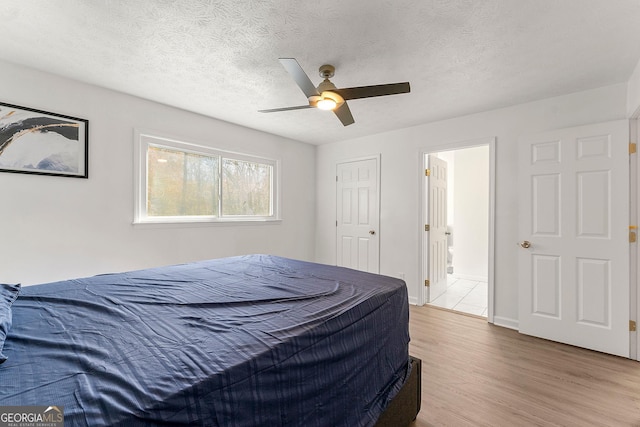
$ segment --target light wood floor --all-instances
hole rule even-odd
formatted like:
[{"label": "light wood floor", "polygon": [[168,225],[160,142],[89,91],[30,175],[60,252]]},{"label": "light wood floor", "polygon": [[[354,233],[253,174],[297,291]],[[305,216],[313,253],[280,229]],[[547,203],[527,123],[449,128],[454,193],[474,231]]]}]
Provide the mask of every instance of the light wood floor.
[{"label": "light wood floor", "polygon": [[410,306],[410,354],[422,359],[422,408],[412,427],[469,426],[514,427],[537,426],[640,426],[640,362],[630,360],[522,335],[516,331],[488,324],[485,319],[459,314],[428,306]]}]

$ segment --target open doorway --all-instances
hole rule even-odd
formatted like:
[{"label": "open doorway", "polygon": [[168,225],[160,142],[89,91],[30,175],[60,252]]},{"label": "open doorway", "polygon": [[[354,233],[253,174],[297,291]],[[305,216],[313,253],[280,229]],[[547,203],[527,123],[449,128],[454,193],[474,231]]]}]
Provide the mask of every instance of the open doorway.
[{"label": "open doorway", "polygon": [[[423,209],[425,220],[425,237],[423,262],[426,280],[425,303],[435,306],[485,317],[492,321],[492,267],[493,257],[492,170],[493,141],[470,146],[448,147],[424,154],[424,164],[435,171],[435,177],[430,168],[425,181],[425,205]],[[446,276],[442,274],[442,266],[446,261]],[[441,217],[447,217],[443,226]],[[443,175],[447,183],[442,183]]]}]

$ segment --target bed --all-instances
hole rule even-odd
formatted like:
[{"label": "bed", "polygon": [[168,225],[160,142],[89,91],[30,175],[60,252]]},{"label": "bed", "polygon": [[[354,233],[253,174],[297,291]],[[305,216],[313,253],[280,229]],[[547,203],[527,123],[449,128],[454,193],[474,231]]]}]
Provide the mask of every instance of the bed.
[{"label": "bed", "polygon": [[248,255],[23,287],[0,284],[0,406],[41,405],[62,408],[66,426],[399,426],[412,422],[420,408],[420,361],[408,355],[408,306],[406,285],[401,280],[348,269],[266,255]]}]

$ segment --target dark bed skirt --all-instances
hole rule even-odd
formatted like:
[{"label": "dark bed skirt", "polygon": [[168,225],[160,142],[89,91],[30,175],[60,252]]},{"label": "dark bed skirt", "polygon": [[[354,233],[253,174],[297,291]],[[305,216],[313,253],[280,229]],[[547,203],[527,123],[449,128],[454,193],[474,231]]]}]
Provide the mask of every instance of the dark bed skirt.
[{"label": "dark bed skirt", "polygon": [[408,426],[411,422],[415,420],[421,406],[421,367],[422,363],[421,359],[410,356],[412,366],[412,370],[408,380],[400,391],[391,402],[385,411],[380,417],[374,427],[401,427]]}]

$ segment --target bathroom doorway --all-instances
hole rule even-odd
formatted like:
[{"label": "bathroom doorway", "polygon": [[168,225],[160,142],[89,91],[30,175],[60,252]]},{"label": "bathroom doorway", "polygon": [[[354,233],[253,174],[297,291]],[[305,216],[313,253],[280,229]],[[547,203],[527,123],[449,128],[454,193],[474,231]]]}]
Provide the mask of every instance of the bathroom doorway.
[{"label": "bathroom doorway", "polygon": [[[490,232],[491,215],[491,164],[492,144],[485,144],[440,150],[424,154],[424,164],[434,168],[435,175],[429,169],[425,181],[425,241],[425,256],[423,262],[428,276],[425,302],[431,305],[464,313],[485,317],[489,317],[490,305],[490,253],[492,253],[492,240]],[[439,217],[446,216],[446,225],[438,227],[437,223],[444,223]],[[443,179],[443,169],[446,176],[446,184],[435,184]],[[442,228],[444,235],[439,237],[438,228]],[[446,204],[446,208],[442,209],[439,204]],[[438,240],[443,241],[442,245],[438,246]],[[446,277],[442,272],[445,267]]]}]

